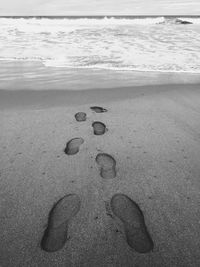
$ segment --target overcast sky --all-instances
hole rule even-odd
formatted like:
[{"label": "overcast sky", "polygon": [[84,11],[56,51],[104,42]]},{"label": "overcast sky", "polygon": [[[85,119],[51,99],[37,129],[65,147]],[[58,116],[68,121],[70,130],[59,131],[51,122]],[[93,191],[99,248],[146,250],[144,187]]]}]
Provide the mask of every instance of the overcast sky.
[{"label": "overcast sky", "polygon": [[161,15],[159,14],[168,15],[200,15],[200,0],[0,0],[0,15]]}]

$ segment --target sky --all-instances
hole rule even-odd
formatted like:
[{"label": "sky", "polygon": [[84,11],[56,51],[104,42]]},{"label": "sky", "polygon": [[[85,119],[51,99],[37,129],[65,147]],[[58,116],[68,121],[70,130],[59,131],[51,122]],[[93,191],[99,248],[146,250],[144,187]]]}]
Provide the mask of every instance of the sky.
[{"label": "sky", "polygon": [[39,15],[200,15],[200,0],[5,0],[0,0],[0,16],[11,15],[22,15],[20,16],[30,15],[34,16]]}]

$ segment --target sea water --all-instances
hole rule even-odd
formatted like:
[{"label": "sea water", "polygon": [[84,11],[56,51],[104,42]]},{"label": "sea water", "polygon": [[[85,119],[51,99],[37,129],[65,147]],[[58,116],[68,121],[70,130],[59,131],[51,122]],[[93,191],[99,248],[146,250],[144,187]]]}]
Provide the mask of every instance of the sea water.
[{"label": "sea water", "polygon": [[148,17],[118,16],[116,17],[0,17],[0,60],[5,61],[34,61],[41,62],[44,66],[58,68],[81,69],[104,70],[123,71],[174,72],[200,73],[200,17]]}]

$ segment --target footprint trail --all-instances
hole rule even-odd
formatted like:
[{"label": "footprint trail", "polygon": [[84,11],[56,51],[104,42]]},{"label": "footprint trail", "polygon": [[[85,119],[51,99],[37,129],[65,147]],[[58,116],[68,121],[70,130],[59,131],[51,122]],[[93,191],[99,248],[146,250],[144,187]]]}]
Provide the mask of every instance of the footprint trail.
[{"label": "footprint trail", "polygon": [[81,202],[79,197],[75,194],[70,194],[68,195],[67,195],[62,198],[54,205],[49,214],[48,225],[44,233],[41,243],[41,248],[45,251],[50,252],[54,252],[60,250],[65,244],[67,240],[68,228],[69,223],[72,219],[78,212],[80,210]]},{"label": "footprint trail", "polygon": [[79,122],[86,121],[86,118],[87,114],[83,112],[79,112],[74,115],[77,122],[78,121]]},{"label": "footprint trail", "polygon": [[79,152],[79,149],[81,145],[82,144],[84,143],[84,139],[82,138],[75,138],[71,139],[71,140],[67,142],[66,147],[64,150],[64,152],[68,155],[73,155]]},{"label": "footprint trail", "polygon": [[105,153],[99,153],[96,157],[96,161],[97,163],[100,167],[100,173],[101,177],[107,179],[111,179],[116,177],[116,162],[114,158],[110,155]]},{"label": "footprint trail", "polygon": [[97,106],[93,106],[91,107],[89,108],[97,113],[100,113],[107,112],[107,109]]},{"label": "footprint trail", "polygon": [[145,253],[149,252],[153,250],[154,244],[145,224],[144,216],[143,213],[137,203],[136,203],[127,196],[123,194],[116,194],[112,197],[111,202],[111,208],[113,212],[123,223],[127,241],[128,245],[136,251],[140,253]]},{"label": "footprint trail", "polygon": [[106,131],[107,129],[105,124],[101,122],[97,121],[93,122],[92,124],[94,135],[103,135]]}]

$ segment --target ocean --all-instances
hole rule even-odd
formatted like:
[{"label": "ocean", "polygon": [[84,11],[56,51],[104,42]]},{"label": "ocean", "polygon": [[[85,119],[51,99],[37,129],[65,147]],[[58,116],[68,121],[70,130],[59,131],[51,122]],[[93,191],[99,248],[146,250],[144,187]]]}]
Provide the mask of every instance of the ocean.
[{"label": "ocean", "polygon": [[195,16],[191,17],[176,16],[170,17],[163,16],[151,17],[117,16],[99,17],[0,17],[0,61],[7,61],[40,62],[46,67],[77,69],[108,70],[129,72],[133,71],[160,72],[200,73],[200,17]]}]

